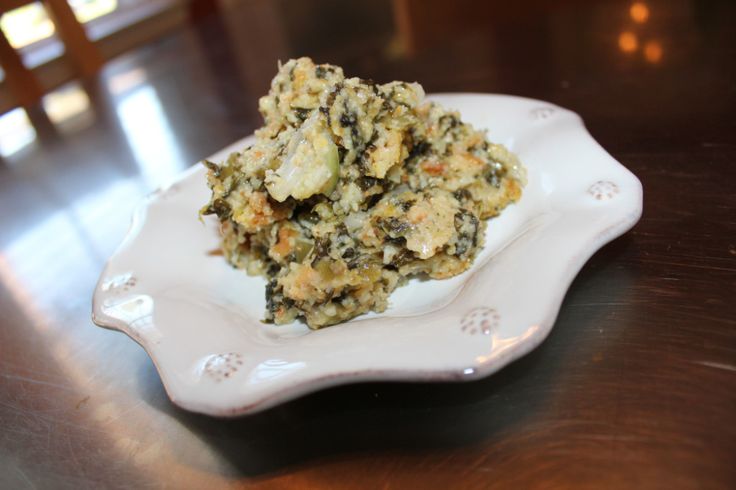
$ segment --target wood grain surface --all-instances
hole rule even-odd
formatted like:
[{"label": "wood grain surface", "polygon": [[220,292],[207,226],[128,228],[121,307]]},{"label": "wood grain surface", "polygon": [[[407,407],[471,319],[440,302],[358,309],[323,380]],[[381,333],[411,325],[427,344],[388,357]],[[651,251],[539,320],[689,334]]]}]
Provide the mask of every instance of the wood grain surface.
[{"label": "wood grain surface", "polygon": [[[736,4],[729,1],[666,0],[638,2],[563,1],[474,4],[464,0],[449,10],[442,2],[428,2],[419,14],[415,2],[231,0],[172,35],[111,61],[97,76],[63,87],[27,116],[13,112],[12,135],[0,140],[0,445],[0,488],[512,488],[736,488]],[[551,335],[537,350],[487,379],[465,384],[360,384],[325,390],[247,418],[220,420],[183,412],[170,404],[153,365],[140,347],[122,334],[97,328],[90,321],[91,292],[103,265],[126,232],[131,212],[140,198],[188,166],[259,127],[256,99],[266,91],[278,60],[307,54],[319,61],[344,65],[346,73],[380,81],[419,80],[428,92],[469,91],[513,94],[546,100],[578,112],[601,145],[639,177],[644,187],[644,213],[639,225],[595,254],[572,284]]]}]

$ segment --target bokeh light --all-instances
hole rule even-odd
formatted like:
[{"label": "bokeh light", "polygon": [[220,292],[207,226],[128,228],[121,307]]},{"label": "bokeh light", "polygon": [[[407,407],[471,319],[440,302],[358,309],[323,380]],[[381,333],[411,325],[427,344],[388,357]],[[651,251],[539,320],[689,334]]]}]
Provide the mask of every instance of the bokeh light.
[{"label": "bokeh light", "polygon": [[632,20],[637,23],[644,23],[648,20],[650,13],[648,6],[642,2],[636,2],[631,5],[629,12]]},{"label": "bokeh light", "polygon": [[635,34],[627,31],[620,34],[618,40],[618,45],[621,51],[626,53],[630,53],[636,51],[638,47],[638,40]]},{"label": "bokeh light", "polygon": [[653,40],[646,43],[644,47],[644,56],[647,61],[651,63],[658,63],[662,59],[663,53],[663,49],[659,41]]}]

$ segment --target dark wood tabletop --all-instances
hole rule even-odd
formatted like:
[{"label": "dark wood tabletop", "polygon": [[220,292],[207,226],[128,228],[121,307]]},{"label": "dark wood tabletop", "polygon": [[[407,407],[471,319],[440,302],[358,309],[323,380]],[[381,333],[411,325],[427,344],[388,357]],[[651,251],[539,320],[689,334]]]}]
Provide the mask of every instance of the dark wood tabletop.
[{"label": "dark wood tabletop", "polygon": [[[656,0],[643,2],[559,1],[550,2],[288,1],[232,1],[161,39],[109,62],[99,76],[61,87],[40,107],[4,116],[12,134],[0,143],[0,321],[0,488],[206,488],[252,486],[264,488],[736,488],[736,4],[730,1]],[[413,384],[368,383],[331,388],[250,416],[227,421],[189,413],[171,405],[149,356],[124,334],[95,327],[90,320],[91,295],[104,263],[125,235],[133,207],[142,197],[196,161],[250,133],[262,123],[256,106],[281,60],[301,55],[344,66],[346,73],[380,81],[417,80],[430,92],[484,92],[514,94],[549,101],[578,112],[601,145],[642,180],[645,212],[635,228],[594,255],[571,285],[551,334],[535,351],[486,379],[467,383]]]}]

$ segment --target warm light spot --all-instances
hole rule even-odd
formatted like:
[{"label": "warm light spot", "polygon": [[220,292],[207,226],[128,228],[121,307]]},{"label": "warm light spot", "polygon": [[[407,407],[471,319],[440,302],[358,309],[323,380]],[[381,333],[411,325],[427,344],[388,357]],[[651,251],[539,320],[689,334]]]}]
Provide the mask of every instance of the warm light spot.
[{"label": "warm light spot", "polygon": [[9,11],[3,14],[0,20],[0,26],[12,47],[18,49],[54,35],[55,28],[41,2],[36,1]]},{"label": "warm light spot", "polygon": [[653,63],[658,63],[662,58],[663,54],[663,50],[661,44],[657,41],[650,41],[645,44],[644,49],[644,55],[647,61]]},{"label": "warm light spot", "polygon": [[618,42],[619,47],[623,52],[630,53],[636,51],[638,47],[638,42],[637,38],[634,33],[628,32],[624,32],[619,35]]},{"label": "warm light spot", "polygon": [[75,16],[79,22],[84,23],[107,14],[113,11],[117,8],[117,0],[68,0],[68,1],[74,12]]},{"label": "warm light spot", "polygon": [[49,93],[43,99],[43,106],[50,120],[55,124],[61,124],[73,120],[80,122],[84,119],[86,123],[93,123],[93,115],[90,109],[90,101],[88,96],[84,89],[78,84],[71,84],[66,87]]},{"label": "warm light spot", "polygon": [[633,20],[638,23],[644,23],[648,20],[650,13],[648,6],[642,2],[636,2],[631,5],[629,13],[632,19]]}]

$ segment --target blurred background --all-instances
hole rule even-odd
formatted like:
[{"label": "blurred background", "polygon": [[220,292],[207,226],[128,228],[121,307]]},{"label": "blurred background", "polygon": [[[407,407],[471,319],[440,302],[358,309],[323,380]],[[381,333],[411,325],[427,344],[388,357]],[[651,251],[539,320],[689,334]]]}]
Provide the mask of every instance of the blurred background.
[{"label": "blurred background", "polygon": [[[670,477],[693,488],[734,488],[733,357],[733,218],[736,85],[736,1],[730,0],[44,0],[0,0],[0,352],[0,488],[24,488],[28,480],[52,488],[88,488],[121,485],[118,474],[140,484],[176,474],[200,489],[214,473],[258,475],[318,457],[349,452],[355,439],[379,449],[416,440],[415,444],[458,447],[454,460],[441,450],[431,464],[413,466],[411,455],[401,460],[408,473],[433,475],[427,468],[445,468],[448,488],[461,467],[472,466],[461,474],[506,481],[506,488],[532,486],[502,477],[535,478],[534,464],[546,465],[573,482],[609,482],[599,488],[643,487],[644,478],[658,488]],[[393,80],[419,81],[427,92],[501,92],[544,100],[576,111],[602,146],[643,180],[646,212],[638,227],[594,256],[573,285],[555,331],[539,350],[498,378],[456,388],[420,387],[349,387],[308,398],[241,424],[242,431],[181,414],[168,402],[155,370],[143,350],[121,335],[95,328],[89,319],[91,294],[104,264],[124,236],[134,207],[143,197],[201,159],[251,133],[262,124],[256,100],[266,92],[280,60],[303,56],[343,66],[346,74],[386,82]],[[304,482],[332,482],[333,469],[348,477],[363,467],[401,473],[393,453],[385,453],[385,465],[367,466],[360,455],[304,471]],[[190,431],[196,425],[233,445],[229,459],[251,458],[235,472]],[[480,474],[479,453],[485,451],[499,472]],[[461,452],[466,440],[483,440],[476,455]],[[259,434],[251,450],[243,452],[243,434]],[[314,421],[297,433],[284,420]],[[518,413],[534,423],[512,424]],[[700,478],[712,478],[713,485],[696,485]]]},{"label": "blurred background", "polygon": [[[44,1],[4,0],[2,6],[0,50],[0,181],[3,206],[19,206],[32,216],[3,212],[0,245],[7,250],[9,237],[16,237],[16,225],[26,229],[30,218],[53,226],[51,209],[86,215],[103,227],[126,221],[131,209],[107,203],[129,203],[163,183],[181,170],[260,126],[256,99],[267,91],[278,61],[302,55],[343,66],[347,74],[384,82],[396,79],[422,82],[427,92],[454,91],[495,92],[542,98],[580,112],[589,122],[614,119],[634,110],[639,116],[621,137],[647,146],[653,134],[636,130],[638,125],[657,131],[677,118],[704,116],[720,106],[709,98],[714,84],[726,85],[733,74],[733,2],[682,0],[618,1],[560,0],[493,1],[391,0],[55,0]],[[80,236],[80,248],[100,259],[110,250],[100,251],[89,237]],[[673,98],[686,98],[692,102],[687,106],[667,103]],[[702,67],[722,65],[721,77]],[[111,192],[131,199],[101,199]],[[615,151],[619,142],[615,137],[606,147]],[[121,232],[100,234],[120,239]]]},{"label": "blurred background", "polygon": [[475,91],[513,94],[547,100],[579,112],[609,152],[632,147],[643,149],[683,144],[670,138],[672,130],[687,125],[693,140],[727,140],[733,132],[728,127],[711,125],[712,118],[733,106],[710,96],[716,90],[733,95],[734,63],[734,2],[679,0],[615,1],[567,0],[484,1],[462,0],[149,0],[3,0],[2,7],[0,110],[0,278],[21,307],[28,308],[27,298],[44,295],[45,309],[75,305],[86,310],[91,288],[103,264],[125,233],[133,207],[141,198],[189,166],[256,129],[261,123],[256,100],[267,91],[279,60],[305,55],[344,67],[346,74],[386,82],[394,79],[421,82],[427,92]]}]

